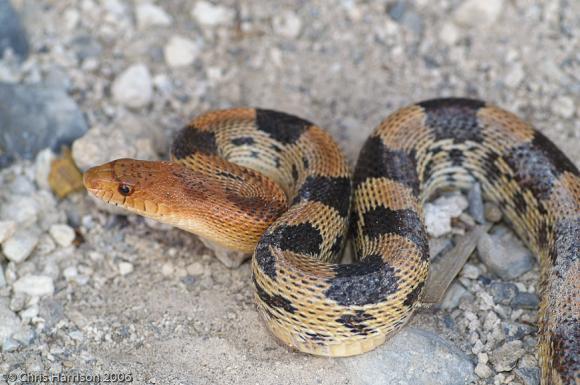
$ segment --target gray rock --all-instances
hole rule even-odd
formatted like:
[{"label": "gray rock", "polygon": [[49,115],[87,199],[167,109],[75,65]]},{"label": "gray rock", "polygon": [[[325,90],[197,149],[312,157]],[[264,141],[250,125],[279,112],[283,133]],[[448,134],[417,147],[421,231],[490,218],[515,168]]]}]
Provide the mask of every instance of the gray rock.
[{"label": "gray rock", "polygon": [[473,219],[480,224],[483,224],[485,221],[485,213],[483,200],[482,195],[481,187],[479,183],[474,183],[468,194],[468,199],[469,205],[468,207],[469,213]]},{"label": "gray rock", "polygon": [[0,167],[7,165],[17,158],[33,159],[40,150],[49,147],[58,150],[62,144],[69,144],[88,130],[85,120],[76,103],[61,89],[52,88],[36,85],[16,85],[0,83],[0,126],[2,130],[0,137]]},{"label": "gray rock", "polygon": [[452,385],[463,385],[475,380],[473,364],[467,356],[446,340],[431,332],[414,328],[406,328],[396,335],[384,345],[367,354],[346,359],[340,361],[353,384],[359,385],[376,384]]},{"label": "gray rock", "polygon": [[20,343],[25,346],[27,346],[31,343],[35,336],[35,332],[29,327],[23,327],[18,330],[12,335],[12,338]]},{"label": "gray rock", "polygon": [[452,309],[458,306],[460,302],[464,297],[469,298],[472,300],[474,299],[473,294],[469,293],[460,283],[456,282],[449,287],[441,304],[441,308],[446,309]]},{"label": "gray rock", "polygon": [[2,243],[2,250],[5,256],[10,260],[16,263],[23,262],[32,252],[39,240],[39,236],[38,232],[32,229],[25,229],[18,231],[11,237]]},{"label": "gray rock", "polygon": [[5,51],[10,48],[13,52],[23,59],[27,58],[29,51],[29,46],[26,34],[18,14],[11,5],[10,0],[0,0],[0,59]]},{"label": "gray rock", "polygon": [[166,26],[171,24],[172,20],[171,16],[166,13],[163,8],[154,4],[146,3],[136,5],[136,10],[135,10],[138,27],[143,30],[150,27],[159,26]]},{"label": "gray rock", "polygon": [[94,58],[99,57],[102,51],[102,48],[98,41],[92,36],[88,35],[81,35],[74,38],[71,42],[71,49],[75,52],[78,59],[83,61],[90,58]]},{"label": "gray rock", "polygon": [[485,219],[489,221],[490,222],[495,223],[499,222],[502,218],[502,214],[503,215],[501,211],[495,204],[491,203],[487,203],[484,205],[484,209]]},{"label": "gray rock", "polygon": [[486,234],[482,235],[478,242],[477,249],[481,260],[489,269],[500,277],[506,280],[513,279],[520,276],[531,269],[533,264],[533,258],[531,253],[521,242],[509,228],[498,224],[495,228],[492,234]]},{"label": "gray rock", "polygon": [[473,26],[488,25],[496,21],[502,11],[504,0],[489,0],[485,1],[473,0],[467,0],[462,2],[454,14],[456,22],[464,26]]},{"label": "gray rock", "polygon": [[20,326],[20,320],[17,315],[10,310],[6,302],[0,300],[0,344],[7,338],[17,331]]},{"label": "gray rock", "polygon": [[15,282],[14,281],[13,289],[15,293],[21,293],[26,294],[30,296],[43,296],[52,295],[54,291],[54,286],[52,278],[47,276],[33,275],[27,275],[20,278]]},{"label": "gray rock", "polygon": [[495,282],[491,285],[490,290],[492,295],[495,303],[503,305],[509,305],[512,301],[519,293],[518,289],[516,285],[512,283],[499,282]]},{"label": "gray rock", "polygon": [[493,351],[491,359],[493,365],[496,371],[500,372],[511,371],[515,366],[517,362],[523,355],[525,351],[522,347],[522,342],[518,340],[507,342],[500,347]]},{"label": "gray rock", "polygon": [[14,339],[10,337],[7,337],[3,340],[2,345],[2,351],[5,352],[11,352],[16,351],[19,347],[19,342]]},{"label": "gray rock", "polygon": [[539,296],[535,293],[530,293],[520,292],[516,296],[511,303],[511,307],[518,308],[529,309],[534,310],[538,308],[539,304]]},{"label": "gray rock", "polygon": [[116,102],[131,108],[138,108],[146,106],[150,103],[153,95],[152,79],[148,68],[143,64],[135,64],[124,71],[116,78],[112,86],[112,94]]},{"label": "gray rock", "polygon": [[540,385],[540,372],[539,368],[516,368],[515,371],[516,376],[522,381],[524,385]]},{"label": "gray rock", "polygon": [[0,243],[1,243],[12,236],[15,232],[17,227],[16,228],[16,223],[12,220],[8,220],[4,221],[0,220]]}]

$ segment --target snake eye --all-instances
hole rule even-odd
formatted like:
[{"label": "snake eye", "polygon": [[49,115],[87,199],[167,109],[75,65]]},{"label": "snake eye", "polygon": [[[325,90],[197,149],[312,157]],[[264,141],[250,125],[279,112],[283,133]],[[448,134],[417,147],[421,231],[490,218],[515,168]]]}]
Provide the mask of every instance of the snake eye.
[{"label": "snake eye", "polygon": [[120,184],[118,188],[118,191],[121,195],[126,196],[130,195],[133,191],[133,190],[132,186],[125,184]]}]

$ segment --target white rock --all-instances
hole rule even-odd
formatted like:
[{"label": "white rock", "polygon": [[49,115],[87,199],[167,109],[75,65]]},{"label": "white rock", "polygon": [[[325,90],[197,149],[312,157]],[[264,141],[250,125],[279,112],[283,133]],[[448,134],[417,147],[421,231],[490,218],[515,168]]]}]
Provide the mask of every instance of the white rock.
[{"label": "white rock", "polygon": [[197,262],[191,263],[193,264],[188,265],[186,269],[188,274],[196,276],[198,275],[202,275],[204,272],[204,267],[201,263]]},{"label": "white rock", "polygon": [[33,224],[37,220],[38,210],[38,203],[30,196],[11,196],[8,200],[1,208],[0,217],[7,219],[13,220],[23,227]]},{"label": "white rock", "polygon": [[161,7],[154,4],[148,3],[144,3],[142,4],[138,4],[136,8],[136,14],[137,24],[140,29],[145,29],[149,27],[156,26],[166,26],[171,24],[172,19]]},{"label": "white rock", "polygon": [[461,275],[466,278],[471,279],[473,280],[478,278],[480,274],[480,271],[478,267],[472,264],[468,263],[466,263],[463,268],[461,272]]},{"label": "white rock", "polygon": [[4,302],[0,300],[0,347],[4,340],[9,337],[19,329],[20,325],[20,320],[16,314],[12,312]]},{"label": "white rock", "polygon": [[505,77],[505,82],[509,87],[514,88],[518,86],[525,77],[525,73],[521,64],[517,63],[511,64],[511,67]]},{"label": "white rock", "polygon": [[65,247],[70,246],[75,238],[75,232],[73,228],[65,224],[55,224],[50,227],[49,232],[53,238],[60,246]]},{"label": "white rock", "polygon": [[127,262],[120,262],[118,266],[119,272],[120,274],[124,276],[130,274],[132,271],[133,273],[134,268],[132,264]]},{"label": "white rock", "polygon": [[273,17],[272,23],[273,29],[275,33],[284,37],[289,38],[296,38],[300,33],[302,27],[302,23],[300,18],[293,12],[289,11],[285,11]]},{"label": "white rock", "polygon": [[166,277],[169,276],[173,275],[175,269],[174,269],[173,265],[169,262],[166,263],[161,266],[161,274]]},{"label": "white rock", "polygon": [[15,232],[17,227],[15,222],[11,220],[8,220],[4,221],[0,221],[0,243],[4,242],[6,240],[12,236]]},{"label": "white rock", "polygon": [[478,364],[474,370],[475,374],[476,374],[481,378],[488,378],[494,373],[491,369],[487,364],[483,363],[478,363]]},{"label": "white rock", "polygon": [[131,108],[138,108],[143,107],[149,104],[152,98],[153,93],[151,76],[147,67],[142,64],[136,64],[128,68],[117,77],[113,83],[112,90],[113,98],[119,103]]},{"label": "white rock", "polygon": [[68,8],[64,13],[64,24],[67,30],[71,31],[75,29],[77,26],[80,20],[80,14],[77,10],[73,8]]},{"label": "white rock", "polygon": [[52,278],[47,276],[33,275],[27,275],[15,281],[13,285],[13,289],[15,293],[21,293],[26,294],[30,296],[34,296],[39,297],[52,295],[54,292],[54,287]]},{"label": "white rock", "polygon": [[446,22],[442,27],[439,34],[439,38],[444,42],[449,45],[452,45],[458,41],[460,34],[459,30],[458,29],[453,23],[449,22]]},{"label": "white rock", "polygon": [[502,10],[504,1],[502,0],[487,0],[483,1],[479,0],[466,0],[459,6],[454,15],[457,22],[462,25],[467,26],[489,25],[496,21]]},{"label": "white rock", "polygon": [[235,13],[230,9],[224,6],[216,5],[206,1],[198,1],[194,6],[191,13],[194,18],[201,24],[207,26],[216,26],[230,23],[234,19]]},{"label": "white rock", "polygon": [[455,194],[456,195],[444,196],[437,199],[434,202],[425,204],[425,217],[427,232],[434,237],[439,237],[450,232],[451,230],[451,219],[459,216],[468,206],[468,201],[463,195]]},{"label": "white rock", "polygon": [[552,104],[552,109],[555,113],[564,118],[570,118],[574,115],[575,109],[575,104],[572,98],[564,96],[562,96],[555,99]]},{"label": "white rock", "polygon": [[167,64],[172,67],[178,67],[190,65],[194,62],[200,51],[200,46],[193,41],[177,35],[173,35],[170,39],[164,49],[164,56]]},{"label": "white rock", "polygon": [[25,229],[14,232],[13,236],[2,243],[2,250],[5,256],[10,260],[16,263],[23,262],[28,257],[35,247],[39,240],[39,235],[36,231],[29,229]]},{"label": "white rock", "polygon": [[54,160],[55,156],[51,149],[47,148],[39,152],[36,157],[35,162],[35,181],[39,188],[46,190],[50,190],[48,179],[51,167],[52,161]]}]

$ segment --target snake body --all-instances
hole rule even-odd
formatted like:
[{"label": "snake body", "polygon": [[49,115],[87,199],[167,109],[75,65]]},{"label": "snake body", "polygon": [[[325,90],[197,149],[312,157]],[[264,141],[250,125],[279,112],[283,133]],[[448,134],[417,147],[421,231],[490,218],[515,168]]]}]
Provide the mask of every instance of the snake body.
[{"label": "snake body", "polygon": [[[478,180],[487,199],[497,203],[518,234],[540,258],[541,276],[539,287],[542,298],[540,309],[539,353],[543,384],[572,384],[580,382],[580,259],[580,177],[577,168],[547,138],[510,112],[477,100],[452,98],[430,100],[400,109],[385,119],[368,138],[360,153],[353,178],[343,154],[328,133],[308,121],[281,112],[259,109],[233,109],[210,112],[195,119],[175,137],[170,162],[150,162],[121,159],[90,169],[83,178],[88,191],[106,201],[198,234],[228,247],[255,253],[252,261],[257,307],[268,328],[283,342],[304,352],[327,356],[350,356],[371,350],[404,325],[416,307],[429,272],[428,240],[423,219],[423,202],[440,187],[466,188]],[[351,264],[337,264],[349,225],[354,237],[356,260]]]}]

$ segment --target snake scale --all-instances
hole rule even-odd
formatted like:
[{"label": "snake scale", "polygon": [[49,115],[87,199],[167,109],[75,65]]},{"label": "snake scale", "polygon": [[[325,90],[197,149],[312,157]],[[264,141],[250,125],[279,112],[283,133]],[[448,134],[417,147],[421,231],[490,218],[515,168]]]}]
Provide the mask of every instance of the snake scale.
[{"label": "snake scale", "polygon": [[[463,189],[478,180],[487,199],[497,203],[516,232],[541,259],[539,352],[542,384],[578,384],[580,380],[580,258],[580,177],[577,169],[550,140],[510,112],[477,100],[457,98],[427,100],[401,109],[387,117],[366,140],[352,175],[342,152],[327,132],[310,122],[285,113],[262,109],[228,109],[201,114],[177,134],[172,147],[172,160],[159,162],[119,159],[86,171],[83,181],[89,192],[102,200],[186,230],[233,249],[254,253],[252,265],[257,307],[270,331],[286,344],[307,353],[328,356],[348,356],[370,351],[405,324],[419,301],[429,270],[428,240],[423,219],[423,202],[441,187]],[[353,232],[356,254],[353,264],[337,264],[348,231]]]}]

